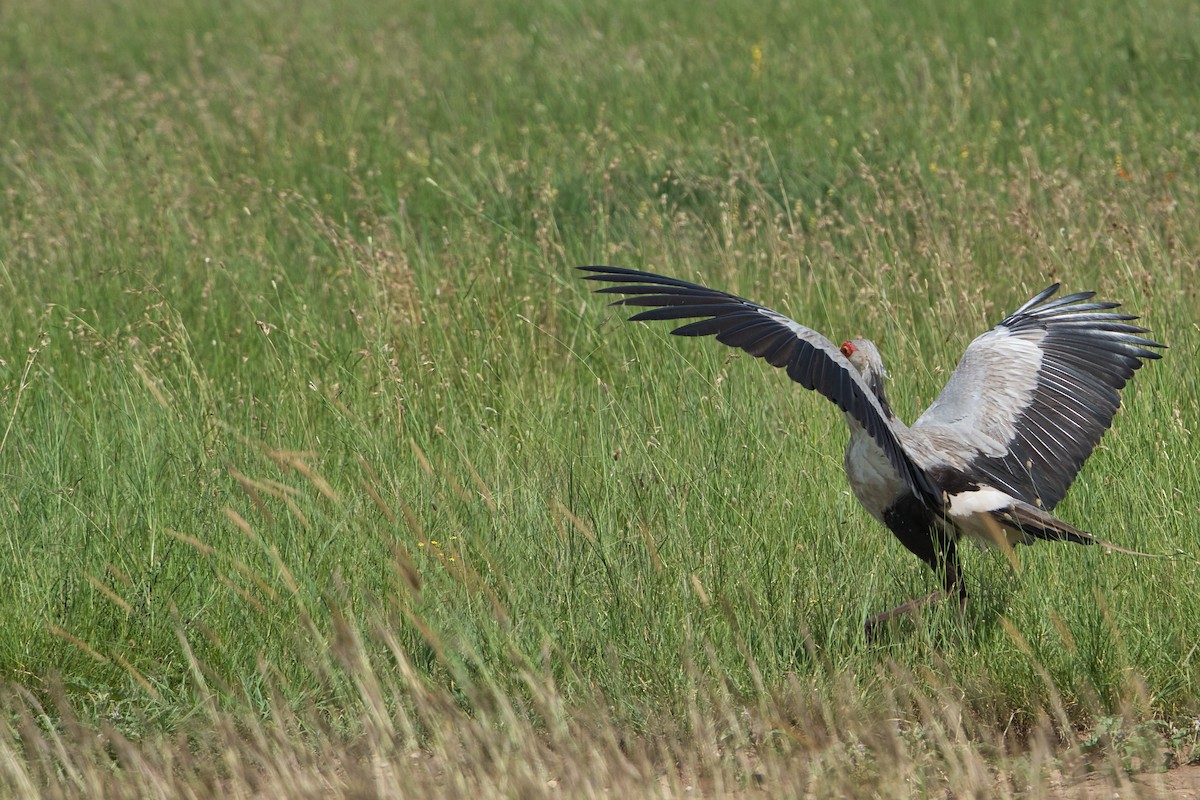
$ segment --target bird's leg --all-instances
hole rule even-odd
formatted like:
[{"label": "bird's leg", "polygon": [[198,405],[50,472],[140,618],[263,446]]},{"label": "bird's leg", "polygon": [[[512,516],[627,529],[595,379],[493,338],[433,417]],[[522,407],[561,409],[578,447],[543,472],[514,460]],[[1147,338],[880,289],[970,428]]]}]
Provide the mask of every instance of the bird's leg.
[{"label": "bird's leg", "polygon": [[884,623],[898,616],[907,615],[914,615],[923,606],[943,600],[947,596],[945,591],[938,590],[924,597],[912,599],[892,609],[874,615],[865,622],[865,631],[868,639],[873,639],[877,633],[880,626]]},{"label": "bird's leg", "polygon": [[965,584],[961,579],[956,544],[952,539],[946,541],[941,552],[942,560],[939,571],[943,581],[944,592],[947,597],[957,597],[960,613],[966,610],[967,594]]},{"label": "bird's leg", "polygon": [[866,621],[865,626],[868,639],[874,638],[880,625],[896,617],[906,615],[915,616],[916,612],[923,606],[943,600],[946,596],[944,592],[939,590],[920,598],[914,598],[892,609],[874,615]]},{"label": "bird's leg", "polygon": [[965,585],[959,573],[957,553],[954,540],[946,540],[940,551],[932,554],[931,565],[942,577],[944,589],[933,592],[927,596],[910,600],[890,610],[874,615],[867,620],[864,627],[868,640],[873,639],[882,624],[898,616],[913,615],[923,606],[940,601],[949,597],[957,597],[960,611],[965,611],[967,596]]}]

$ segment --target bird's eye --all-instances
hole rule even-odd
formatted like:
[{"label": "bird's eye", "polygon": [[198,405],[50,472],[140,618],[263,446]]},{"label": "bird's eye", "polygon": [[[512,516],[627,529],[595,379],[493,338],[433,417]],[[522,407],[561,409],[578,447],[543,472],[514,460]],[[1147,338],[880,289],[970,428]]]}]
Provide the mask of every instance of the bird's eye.
[{"label": "bird's eye", "polygon": [[849,359],[856,350],[852,343],[847,341],[841,345],[840,350],[843,356]]}]

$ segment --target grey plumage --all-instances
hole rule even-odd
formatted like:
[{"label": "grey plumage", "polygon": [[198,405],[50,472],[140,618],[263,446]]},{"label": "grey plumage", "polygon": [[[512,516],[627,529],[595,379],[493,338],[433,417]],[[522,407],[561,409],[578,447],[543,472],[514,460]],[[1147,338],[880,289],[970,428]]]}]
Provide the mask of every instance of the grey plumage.
[{"label": "grey plumage", "polygon": [[[1110,311],[1120,305],[1112,302],[1087,302],[1095,293],[1079,293],[1049,301],[1059,287],[1058,283],[1044,290],[996,326],[973,341],[938,398],[913,426],[913,430],[953,438],[978,477],[1020,498],[1049,510],[1057,505],[1110,424],[1120,403],[1119,392],[1144,360],[1161,357],[1151,349],[1163,346],[1139,335],[1147,330],[1127,323],[1137,317]],[[1013,339],[1036,347],[1040,361],[1035,364],[1019,361],[1019,355],[1032,349],[1013,347]],[[1009,372],[1012,380],[1002,384],[995,378]],[[1014,396],[1013,385],[1029,395]]]}]

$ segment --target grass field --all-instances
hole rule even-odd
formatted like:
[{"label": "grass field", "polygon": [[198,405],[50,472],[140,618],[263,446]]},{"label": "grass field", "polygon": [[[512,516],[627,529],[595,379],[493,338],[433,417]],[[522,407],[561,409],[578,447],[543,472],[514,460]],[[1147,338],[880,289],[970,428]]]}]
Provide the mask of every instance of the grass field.
[{"label": "grass field", "polygon": [[[1070,796],[1099,786],[1153,792],[1157,771],[1200,757],[1200,312],[1200,7],[1190,2],[1088,0],[1065,10],[1019,0],[956,9],[938,4],[683,2],[348,4],[34,1],[0,6],[0,544],[0,671],[8,734],[0,742],[0,792],[5,796],[348,796],[677,794]],[[1141,560],[1063,544],[1023,549],[1015,576],[1003,554],[968,551],[969,613],[938,608],[866,642],[864,618],[932,587],[933,576],[853,502],[841,470],[845,428],[838,410],[766,366],[707,341],[674,340],[663,326],[628,325],[579,279],[573,267],[597,262],[651,269],[748,295],[830,335],[875,338],[891,368],[892,405],[909,422],[934,398],[968,341],[1051,281],[1123,301],[1170,350],[1135,376],[1115,423],[1057,513],[1123,546],[1174,557]]]}]

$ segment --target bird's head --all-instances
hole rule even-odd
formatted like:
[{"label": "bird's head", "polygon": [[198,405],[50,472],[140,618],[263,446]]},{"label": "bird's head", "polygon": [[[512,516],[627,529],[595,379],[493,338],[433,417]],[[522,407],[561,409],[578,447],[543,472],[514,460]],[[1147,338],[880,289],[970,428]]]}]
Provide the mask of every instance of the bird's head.
[{"label": "bird's head", "polygon": [[884,380],[887,374],[880,354],[874,343],[869,340],[856,338],[843,342],[839,349],[841,353],[859,373],[867,384],[889,418],[893,415],[887,400],[884,385]]}]

